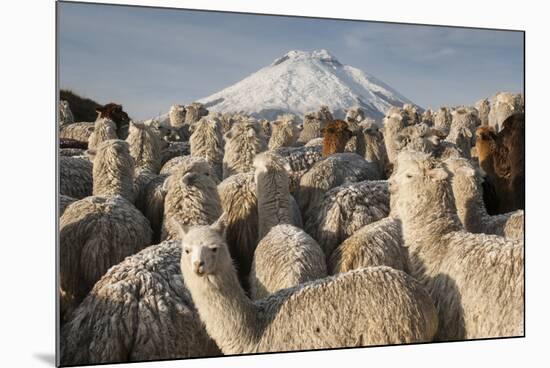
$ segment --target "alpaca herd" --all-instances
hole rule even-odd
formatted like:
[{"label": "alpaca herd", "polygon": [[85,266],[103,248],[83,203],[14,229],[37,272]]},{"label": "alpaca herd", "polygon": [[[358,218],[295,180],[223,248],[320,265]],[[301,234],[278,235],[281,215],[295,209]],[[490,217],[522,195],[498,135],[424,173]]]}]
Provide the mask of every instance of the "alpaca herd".
[{"label": "alpaca herd", "polygon": [[96,122],[75,122],[67,101],[60,101],[59,215],[60,219],[59,297],[61,328],[61,364],[68,365],[119,362],[454,340],[523,335],[524,308],[524,119],[523,96],[504,92],[470,106],[443,106],[432,112],[410,104],[390,108],[382,121],[373,121],[358,107],[349,108],[343,120],[336,119],[325,105],[301,118],[287,113],[272,121],[231,113],[212,113],[199,103],[172,106],[166,120],[132,121],[120,105],[111,103],[99,108]]}]

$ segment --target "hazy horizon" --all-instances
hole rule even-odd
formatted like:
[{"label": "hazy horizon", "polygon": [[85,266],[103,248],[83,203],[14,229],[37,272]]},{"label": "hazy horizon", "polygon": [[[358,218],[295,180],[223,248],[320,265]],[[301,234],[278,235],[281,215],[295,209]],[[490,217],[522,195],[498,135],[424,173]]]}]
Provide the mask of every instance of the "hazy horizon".
[{"label": "hazy horizon", "polygon": [[523,32],[349,21],[165,9],[115,6],[110,5],[59,3],[58,29],[59,87],[104,104],[111,101],[121,103],[130,116],[136,119],[149,118],[165,112],[175,103],[185,104],[210,95],[237,82],[293,49],[307,50],[326,49],[342,63],[356,67],[378,78],[421,107],[436,107],[442,105],[472,104],[477,100],[503,90],[523,92]]}]

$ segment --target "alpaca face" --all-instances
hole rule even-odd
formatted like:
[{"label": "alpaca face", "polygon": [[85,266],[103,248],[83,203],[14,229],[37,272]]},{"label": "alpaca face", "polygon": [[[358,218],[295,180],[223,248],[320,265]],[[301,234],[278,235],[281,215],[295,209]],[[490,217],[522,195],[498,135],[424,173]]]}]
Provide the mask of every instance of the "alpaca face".
[{"label": "alpaca face", "polygon": [[226,266],[227,262],[231,262],[226,242],[221,232],[213,226],[196,226],[192,227],[186,232],[182,229],[181,243],[182,249],[181,267],[200,277],[215,274]]},{"label": "alpaca face", "polygon": [[440,194],[443,183],[448,177],[448,173],[429,155],[417,152],[403,152],[398,155],[397,164],[395,171],[389,179],[389,190],[393,197],[398,198],[393,204],[401,217],[416,213],[423,211],[428,211]]}]

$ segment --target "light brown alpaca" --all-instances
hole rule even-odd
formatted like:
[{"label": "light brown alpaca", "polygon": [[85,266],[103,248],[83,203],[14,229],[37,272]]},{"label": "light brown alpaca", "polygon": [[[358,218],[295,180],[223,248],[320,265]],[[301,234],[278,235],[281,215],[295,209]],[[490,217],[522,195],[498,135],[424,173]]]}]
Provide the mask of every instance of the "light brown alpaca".
[{"label": "light brown alpaca", "polygon": [[511,187],[509,151],[507,147],[499,142],[499,138],[492,127],[486,126],[482,126],[476,130],[476,148],[479,164],[486,174],[486,180],[494,186],[495,194],[495,198],[491,198],[491,203],[487,203],[488,207],[496,209],[496,213],[489,214],[498,214],[512,211],[516,209],[514,198],[514,194]]},{"label": "light brown alpaca", "polygon": [[340,153],[344,152],[346,145],[347,141],[351,138],[353,133],[351,131],[348,127],[348,123],[344,121],[340,120],[336,120],[329,122],[324,128],[320,129],[323,134],[323,149],[322,151],[323,157],[327,157],[335,153]]}]

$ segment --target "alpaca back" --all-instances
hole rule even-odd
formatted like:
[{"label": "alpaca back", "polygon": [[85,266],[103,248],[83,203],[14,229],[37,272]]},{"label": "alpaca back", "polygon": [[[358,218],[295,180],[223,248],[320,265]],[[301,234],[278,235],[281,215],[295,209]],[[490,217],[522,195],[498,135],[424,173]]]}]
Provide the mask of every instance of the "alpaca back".
[{"label": "alpaca back", "polygon": [[92,195],[93,187],[93,166],[91,162],[85,158],[75,157],[65,157],[61,156],[59,159],[59,192],[60,194],[79,199]]},{"label": "alpaca back", "polygon": [[400,224],[398,220],[392,217],[387,217],[383,219],[364,226],[335,248],[328,259],[329,270],[330,274],[336,274],[366,267],[381,266],[386,266],[409,273],[407,249],[403,246],[402,235]]},{"label": "alpaca back", "polygon": [[274,226],[258,244],[255,252],[250,275],[250,294],[252,299],[260,299],[279,290],[298,285],[302,283],[322,278],[327,276],[327,271],[325,255],[317,242],[302,230],[291,225],[285,224]]},{"label": "alpaca back", "polygon": [[107,118],[99,118],[99,116],[94,125],[94,131],[90,136],[88,140],[88,149],[95,149],[103,142],[107,140],[118,139],[117,132],[117,128],[115,123],[111,120]]},{"label": "alpaca back", "polygon": [[118,196],[110,197],[92,196],[72,203],[66,208],[60,220],[60,284],[62,289],[80,301],[105,272],[113,265],[121,261],[127,256],[135,253],[151,243],[152,232],[148,221],[132,204],[122,197]]},{"label": "alpaca back", "polygon": [[[424,251],[415,251],[411,267],[413,274],[423,281],[433,296],[440,315],[440,327],[436,340],[457,340],[493,337],[517,336],[522,334],[524,289],[523,278],[523,241],[508,240],[496,235],[474,234],[461,231],[450,233],[444,237],[439,245],[440,251],[437,256],[429,255]],[[420,267],[426,270],[422,278],[417,274]]]},{"label": "alpaca back", "polygon": [[[355,346],[382,345],[426,341],[431,341],[437,329],[437,315],[431,298],[417,281],[403,272],[388,267],[380,266],[361,269],[306,283],[279,291],[257,302],[261,309],[262,334],[254,352],[260,352],[335,348]],[[292,334],[292,338],[284,338],[282,334],[288,330],[303,332],[299,334]],[[236,353],[233,351],[227,350],[220,346],[224,353]]]},{"label": "alpaca back", "polygon": [[134,161],[130,153],[128,143],[121,140],[109,140],[102,143],[98,146],[93,165],[93,195],[98,196],[114,196],[119,195],[127,199],[128,201],[133,202],[135,198],[135,194],[133,185],[134,173]]},{"label": "alpaca back", "polygon": [[325,159],[314,164],[315,165],[300,178],[300,187],[297,200],[301,210],[303,218],[308,219],[311,214],[311,208],[319,204],[325,192],[346,182],[356,182],[369,179],[374,180],[380,179],[381,175],[379,174],[375,164],[367,162],[361,157],[356,154],[350,153],[342,153],[332,155]]},{"label": "alpaca back", "polygon": [[364,226],[387,217],[389,213],[389,200],[388,183],[384,181],[375,181],[368,180],[360,182],[341,185],[328,191],[310,211],[310,217],[306,216],[304,228],[313,238],[317,240],[327,256],[343,241]]},{"label": "alpaca back", "polygon": [[59,137],[62,138],[74,139],[81,142],[87,142],[94,131],[94,127],[95,123],[93,122],[79,122],[75,123],[69,124],[60,127]]}]

